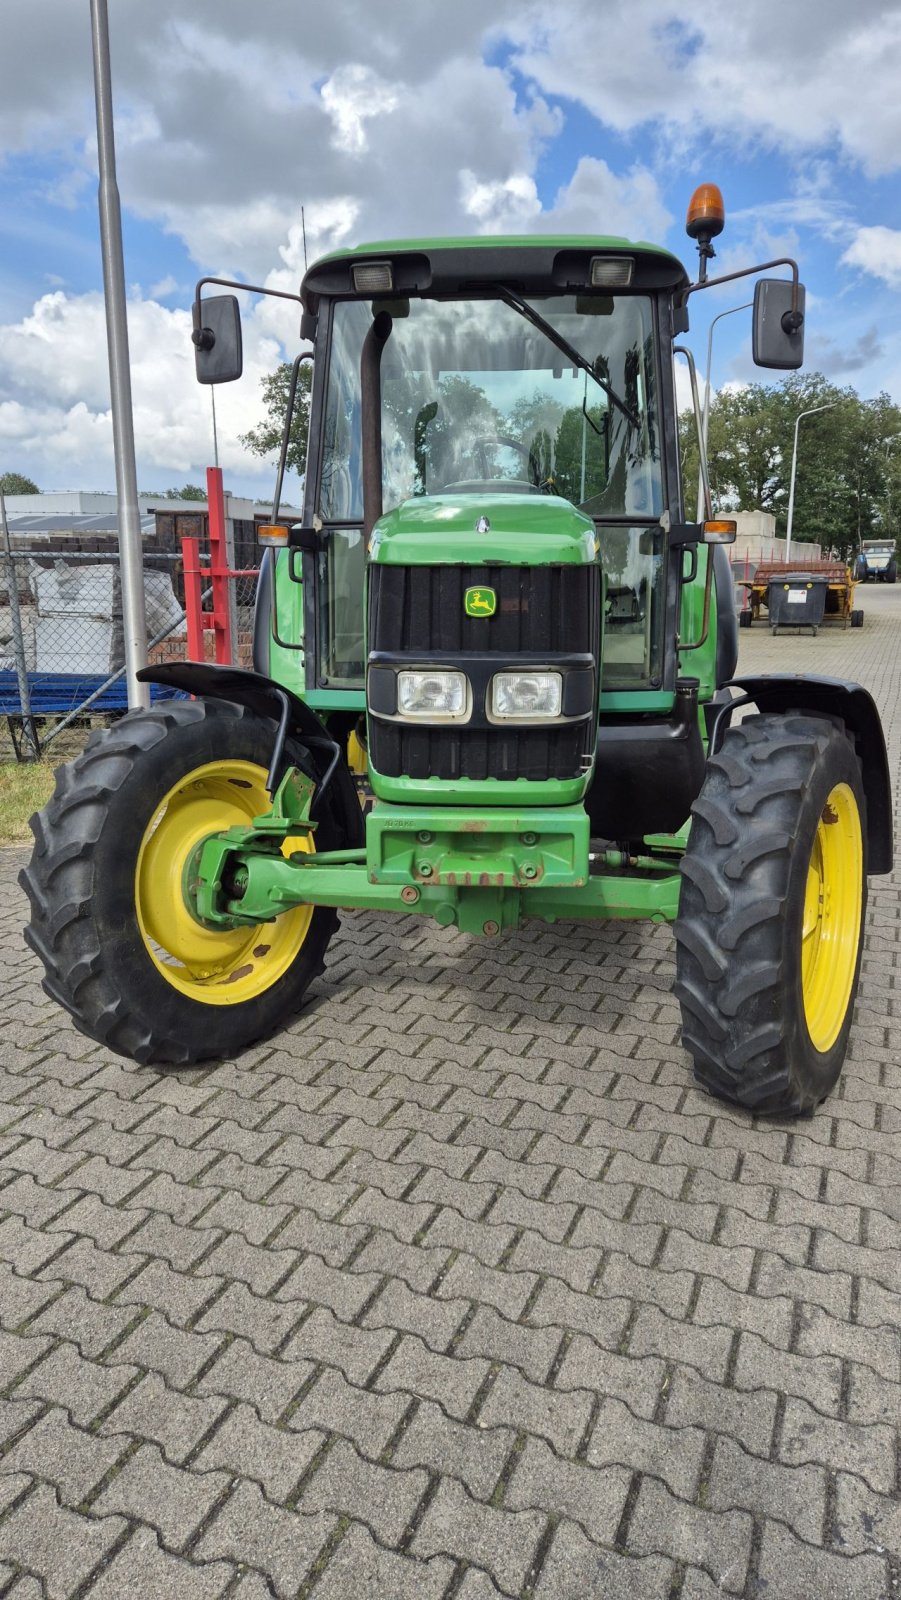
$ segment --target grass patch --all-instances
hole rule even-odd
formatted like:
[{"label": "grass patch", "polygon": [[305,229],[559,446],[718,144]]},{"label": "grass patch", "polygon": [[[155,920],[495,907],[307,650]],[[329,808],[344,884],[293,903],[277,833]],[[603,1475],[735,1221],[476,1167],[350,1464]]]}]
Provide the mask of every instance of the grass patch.
[{"label": "grass patch", "polygon": [[18,763],[14,762],[0,762],[0,844],[31,842],[28,819],[33,812],[43,807],[53,790],[53,767],[48,763]]}]

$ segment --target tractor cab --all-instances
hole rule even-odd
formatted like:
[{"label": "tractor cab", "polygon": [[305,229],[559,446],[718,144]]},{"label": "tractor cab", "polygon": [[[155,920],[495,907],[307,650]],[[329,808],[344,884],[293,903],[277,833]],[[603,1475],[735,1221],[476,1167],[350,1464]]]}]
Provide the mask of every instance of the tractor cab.
[{"label": "tractor cab", "polygon": [[[472,548],[490,562],[492,529],[519,543],[526,564],[541,532],[572,522],[574,508],[592,524],[604,577],[605,691],[673,689],[674,662],[665,667],[666,551],[661,515],[679,499],[674,428],[665,429],[661,394],[672,390],[673,297],[688,282],[682,264],[669,254],[620,239],[427,240],[415,247],[381,243],[327,257],[308,272],[302,290],[308,331],[315,331],[312,415],[303,522],[312,532],[304,558],[290,551],[279,557],[268,626],[257,629],[258,666],[291,679],[312,701],[364,691],[367,656],[363,601],[367,549],[378,517],[401,519],[408,539],[414,528],[427,544],[430,565],[452,561],[457,533],[480,530]],[[299,621],[297,597],[289,586],[307,583],[301,638],[278,621],[288,611]],[[377,326],[381,333],[368,360],[369,395],[363,395],[367,338]],[[366,495],[366,447],[380,457],[370,470],[370,505]],[[393,534],[391,521],[377,533],[374,550]]]}]

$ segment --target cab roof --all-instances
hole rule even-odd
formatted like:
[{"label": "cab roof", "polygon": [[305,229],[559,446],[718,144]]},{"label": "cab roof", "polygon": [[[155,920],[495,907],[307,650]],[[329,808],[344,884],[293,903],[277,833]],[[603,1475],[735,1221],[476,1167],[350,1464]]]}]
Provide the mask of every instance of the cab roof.
[{"label": "cab roof", "polygon": [[[592,292],[591,258],[631,258],[634,263],[629,288],[614,292],[643,292],[684,289],[690,281],[683,265],[672,253],[644,241],[634,242],[618,236],[532,235],[457,237],[377,241],[330,253],[314,263],[304,276],[301,292],[306,309],[316,311],[320,296],[372,298],[355,290],[352,273],[353,266],[378,260],[393,264],[393,295],[458,294],[487,288],[499,282],[526,293]],[[610,287],[594,287],[594,293],[611,294]]]}]

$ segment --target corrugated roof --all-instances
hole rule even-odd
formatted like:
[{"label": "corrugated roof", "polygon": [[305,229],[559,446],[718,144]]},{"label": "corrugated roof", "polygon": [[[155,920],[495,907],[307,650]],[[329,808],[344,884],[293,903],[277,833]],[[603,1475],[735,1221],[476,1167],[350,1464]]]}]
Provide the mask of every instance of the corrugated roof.
[{"label": "corrugated roof", "polygon": [[[68,533],[73,535],[108,534],[114,535],[118,534],[118,521],[116,513],[91,516],[81,515],[20,515],[7,517],[10,534]],[[141,533],[152,533],[155,528],[155,517],[144,514],[140,517]]]}]

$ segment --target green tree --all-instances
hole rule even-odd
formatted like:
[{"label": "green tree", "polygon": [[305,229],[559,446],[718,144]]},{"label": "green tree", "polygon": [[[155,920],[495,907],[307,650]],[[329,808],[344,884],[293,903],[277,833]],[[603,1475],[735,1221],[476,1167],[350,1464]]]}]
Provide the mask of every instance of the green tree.
[{"label": "green tree", "polygon": [[[292,369],[292,364],[287,362],[279,365],[274,372],[264,377],[261,384],[265,415],[263,423],[239,437],[242,445],[256,455],[275,461],[279,458],[287,413]],[[310,362],[300,365],[287,461],[287,467],[303,474],[306,466],[312,370]]]},{"label": "green tree", "polygon": [[585,414],[580,406],[565,407],[538,387],[531,396],[521,397],[511,409],[509,430],[525,444],[538,464],[540,481],[578,505],[603,492],[607,479],[607,412],[598,405],[587,406]]},{"label": "green tree", "polygon": [[554,480],[557,491],[577,504],[585,503],[603,492],[607,483],[607,430],[609,423],[608,413],[597,406],[588,406],[584,414],[581,407],[568,408],[561,418],[554,443]]},{"label": "green tree", "polygon": [[502,475],[496,460],[499,436],[504,433],[502,419],[481,388],[460,374],[447,374],[437,382],[427,375],[403,373],[389,376],[381,387],[384,419],[383,434],[386,485],[392,482],[392,436],[398,449],[398,474],[395,487],[407,493],[406,476],[412,446],[414,470],[413,494],[435,493],[451,481]]},{"label": "green tree", "polygon": [[[799,431],[792,540],[815,542],[847,558],[872,533],[896,533],[901,506],[899,467],[891,460],[887,442],[901,431],[901,411],[885,393],[865,403],[852,388],[840,389],[818,374],[793,374],[778,385],[751,384],[742,390],[717,393],[711,404],[708,441],[708,464],[714,509],[764,509],[775,515],[778,535],[784,536],[786,530],[795,424],[800,413],[816,407],[829,407],[803,419]],[[692,412],[680,416],[680,442],[687,509],[692,512],[698,472],[697,439]]]},{"label": "green tree", "polygon": [[165,491],[165,499],[172,500],[207,501],[207,492],[205,488],[194,484],[187,484],[180,488],[170,488]]},{"label": "green tree", "polygon": [[19,495],[36,494],[41,492],[36,484],[29,478],[19,473],[13,471],[0,474],[0,490],[6,495]]}]

